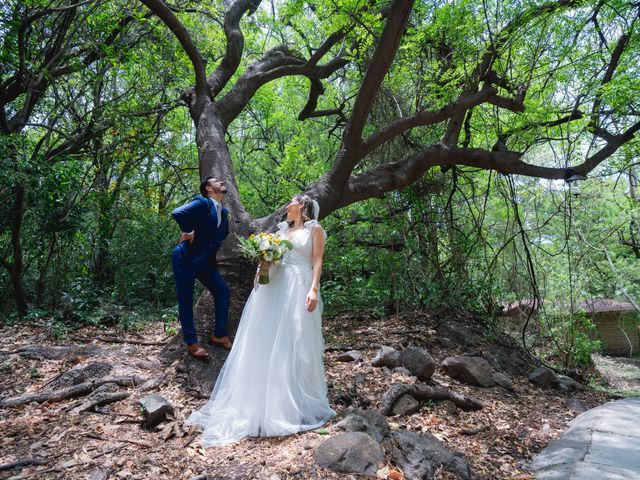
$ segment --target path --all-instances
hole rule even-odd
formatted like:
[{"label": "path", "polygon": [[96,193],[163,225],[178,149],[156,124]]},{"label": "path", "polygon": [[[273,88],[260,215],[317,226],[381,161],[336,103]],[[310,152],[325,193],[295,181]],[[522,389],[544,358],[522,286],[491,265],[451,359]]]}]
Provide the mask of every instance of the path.
[{"label": "path", "polygon": [[560,439],[550,442],[546,449],[534,459],[530,466],[537,480],[640,480],[640,431],[638,427],[640,418],[640,398],[628,398],[621,400],[610,402],[588,411],[577,417],[569,424],[569,428]]}]

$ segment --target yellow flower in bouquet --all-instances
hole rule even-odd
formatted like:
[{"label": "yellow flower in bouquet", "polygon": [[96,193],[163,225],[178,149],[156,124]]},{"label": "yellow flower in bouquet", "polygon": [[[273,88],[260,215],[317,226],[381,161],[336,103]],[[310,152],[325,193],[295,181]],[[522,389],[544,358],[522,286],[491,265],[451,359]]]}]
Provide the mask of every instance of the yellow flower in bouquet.
[{"label": "yellow flower in bouquet", "polygon": [[[259,284],[269,284],[268,265],[272,263],[278,264],[287,251],[294,248],[290,241],[270,233],[259,233],[257,234],[251,234],[247,239],[239,238],[239,243],[238,250],[240,254],[249,260],[254,261],[260,261],[261,265],[259,273]],[[267,262],[266,268],[262,262]]]}]

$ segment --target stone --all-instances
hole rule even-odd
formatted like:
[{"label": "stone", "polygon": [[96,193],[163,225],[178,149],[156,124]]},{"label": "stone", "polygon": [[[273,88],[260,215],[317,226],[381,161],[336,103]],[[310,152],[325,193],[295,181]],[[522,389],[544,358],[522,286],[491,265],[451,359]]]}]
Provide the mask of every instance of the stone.
[{"label": "stone", "polygon": [[568,391],[568,392],[577,390],[582,391],[586,390],[586,387],[584,385],[569,377],[557,376],[558,388],[563,391]]},{"label": "stone", "polygon": [[90,473],[88,480],[107,480],[109,476],[109,472],[108,471],[100,470],[95,470]]},{"label": "stone", "polygon": [[433,479],[435,470],[441,466],[446,470],[454,473],[460,478],[467,480],[473,478],[469,465],[464,459],[446,449],[436,437],[429,433],[420,433],[399,429],[393,433],[393,443],[389,447],[391,459],[404,473],[406,480],[419,479]]},{"label": "stone", "polygon": [[388,346],[383,345],[377,354],[374,358],[371,363],[375,367],[386,367],[393,368],[397,367],[401,365],[400,356],[400,352],[393,348]]},{"label": "stone", "polygon": [[420,410],[420,403],[409,394],[405,394],[400,397],[393,405],[390,412],[394,415],[410,415]]},{"label": "stone", "polygon": [[492,376],[492,380],[496,383],[495,384],[507,390],[511,391],[515,391],[514,385],[511,379],[504,374],[500,372],[494,372]]},{"label": "stone", "polygon": [[394,374],[395,373],[403,374],[409,376],[411,376],[412,375],[410,371],[404,367],[397,367],[393,369]]},{"label": "stone", "polygon": [[550,369],[546,367],[538,367],[529,374],[528,378],[530,382],[541,387],[545,389],[558,388],[559,386],[559,382],[557,377],[555,373]]},{"label": "stone", "polygon": [[379,443],[370,436],[365,433],[359,432],[348,432],[336,435],[329,438],[320,444],[315,453],[315,462],[320,466],[336,472],[349,473],[361,473],[375,476],[378,469],[378,464],[384,461],[384,456],[383,451]]},{"label": "stone", "polygon": [[400,354],[400,358],[402,365],[406,368],[421,381],[427,381],[432,377],[435,372],[436,366],[431,356],[423,349],[416,347],[406,347]]},{"label": "stone", "polygon": [[587,408],[582,401],[575,397],[570,397],[565,400],[565,405],[569,408],[576,411],[580,412],[584,412],[588,410]]},{"label": "stone", "polygon": [[449,414],[456,414],[458,410],[458,408],[454,402],[450,400],[445,400],[441,402],[444,407],[446,412]]},{"label": "stone", "polygon": [[390,435],[390,427],[385,417],[378,410],[361,410],[355,409],[342,420],[333,426],[333,430],[352,432],[360,432],[365,433],[374,438],[377,442],[381,442]]},{"label": "stone", "polygon": [[140,399],[139,402],[141,406],[146,425],[151,429],[166,419],[167,414],[174,415],[174,409],[170,402],[160,395],[148,395]]},{"label": "stone", "polygon": [[448,357],[443,361],[442,366],[444,373],[452,378],[468,384],[483,387],[490,387],[496,384],[493,378],[494,370],[492,366],[488,363],[486,359],[479,357]]},{"label": "stone", "polygon": [[362,354],[356,350],[352,350],[347,352],[343,353],[336,357],[336,361],[343,362],[360,362],[362,359]]}]

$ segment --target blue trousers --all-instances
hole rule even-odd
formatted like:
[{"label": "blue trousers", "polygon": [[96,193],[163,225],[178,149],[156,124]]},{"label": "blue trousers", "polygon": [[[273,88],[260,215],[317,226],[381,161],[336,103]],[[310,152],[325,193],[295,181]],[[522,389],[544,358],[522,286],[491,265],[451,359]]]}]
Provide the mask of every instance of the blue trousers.
[{"label": "blue trousers", "polygon": [[173,252],[172,261],[175,282],[178,302],[179,317],[183,332],[185,343],[190,345],[198,342],[193,316],[193,297],[196,278],[210,291],[214,299],[215,317],[214,336],[219,337],[228,336],[226,329],[230,299],[230,289],[219,272],[216,266],[210,266],[206,261],[202,265],[194,264],[184,260],[180,249],[176,247]]}]

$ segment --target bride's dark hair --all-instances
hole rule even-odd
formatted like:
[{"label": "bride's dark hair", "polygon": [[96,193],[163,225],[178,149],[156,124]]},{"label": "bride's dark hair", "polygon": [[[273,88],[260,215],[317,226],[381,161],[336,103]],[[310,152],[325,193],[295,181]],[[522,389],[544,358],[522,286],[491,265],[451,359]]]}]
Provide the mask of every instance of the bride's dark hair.
[{"label": "bride's dark hair", "polygon": [[[313,208],[314,210],[313,200],[310,196],[305,194],[296,195],[293,199],[303,204],[303,207],[301,211],[302,218],[303,222],[309,221],[314,218]],[[286,220],[287,215],[285,211],[282,218]],[[290,224],[293,222],[289,222]]]},{"label": "bride's dark hair", "polygon": [[294,198],[304,205],[301,211],[303,221],[308,221],[313,219],[313,199],[308,195],[304,194],[302,195],[298,195]]}]

